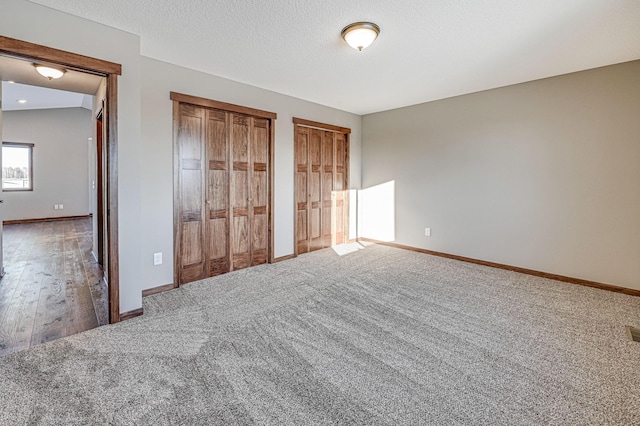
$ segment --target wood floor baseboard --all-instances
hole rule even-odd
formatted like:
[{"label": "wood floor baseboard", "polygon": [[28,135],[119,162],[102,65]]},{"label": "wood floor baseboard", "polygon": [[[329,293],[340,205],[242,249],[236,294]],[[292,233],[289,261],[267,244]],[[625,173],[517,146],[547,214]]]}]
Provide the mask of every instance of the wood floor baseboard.
[{"label": "wood floor baseboard", "polygon": [[40,218],[29,219],[7,220],[3,221],[3,225],[22,224],[34,223],[43,222],[62,221],[66,220],[87,219],[92,217],[92,213],[87,215],[71,216],[60,217]]},{"label": "wood floor baseboard", "polygon": [[148,289],[142,291],[142,297],[145,297],[156,294],[171,290],[173,290],[175,287],[173,283],[169,283],[169,284],[164,285]]},{"label": "wood floor baseboard", "polygon": [[294,254],[289,254],[291,255],[287,255],[276,258],[274,258],[273,263],[276,263],[292,259],[296,257],[296,255]]},{"label": "wood floor baseboard", "polygon": [[508,265],[471,258],[445,253],[394,243],[365,238],[359,238],[358,241],[373,243],[436,256],[501,269],[564,282],[595,288],[640,297],[640,290],[637,290],[619,286],[571,277],[543,272],[515,266]]},{"label": "wood floor baseboard", "polygon": [[126,312],[120,314],[119,320],[122,321],[128,320],[143,315],[143,309],[142,307],[140,308]]}]

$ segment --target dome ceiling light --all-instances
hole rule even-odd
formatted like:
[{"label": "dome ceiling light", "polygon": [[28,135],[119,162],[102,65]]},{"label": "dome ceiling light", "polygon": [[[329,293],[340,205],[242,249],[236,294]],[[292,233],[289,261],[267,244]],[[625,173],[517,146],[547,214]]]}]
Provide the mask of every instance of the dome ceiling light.
[{"label": "dome ceiling light", "polygon": [[371,45],[378,36],[380,32],[379,26],[370,22],[356,22],[347,26],[342,30],[341,34],[346,43],[355,49],[361,51]]},{"label": "dome ceiling light", "polygon": [[51,67],[37,64],[34,65],[38,73],[50,80],[62,78],[61,77],[65,74],[66,70]]}]

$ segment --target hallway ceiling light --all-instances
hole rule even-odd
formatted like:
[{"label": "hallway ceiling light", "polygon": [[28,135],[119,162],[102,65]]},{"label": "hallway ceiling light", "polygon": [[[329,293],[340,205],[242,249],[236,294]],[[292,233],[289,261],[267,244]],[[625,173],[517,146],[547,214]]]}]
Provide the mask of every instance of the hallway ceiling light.
[{"label": "hallway ceiling light", "polygon": [[55,79],[61,78],[67,70],[65,70],[37,64],[34,65],[38,73],[50,80]]},{"label": "hallway ceiling light", "polygon": [[371,45],[378,36],[380,32],[379,26],[370,22],[357,22],[349,25],[344,28],[341,33],[344,40],[352,47],[360,51]]}]

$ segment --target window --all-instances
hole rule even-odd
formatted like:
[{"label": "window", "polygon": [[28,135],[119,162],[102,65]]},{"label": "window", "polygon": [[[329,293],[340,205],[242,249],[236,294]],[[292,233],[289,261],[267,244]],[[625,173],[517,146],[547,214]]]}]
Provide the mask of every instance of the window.
[{"label": "window", "polygon": [[33,175],[32,160],[33,144],[4,142],[2,144],[2,191],[33,191]]}]

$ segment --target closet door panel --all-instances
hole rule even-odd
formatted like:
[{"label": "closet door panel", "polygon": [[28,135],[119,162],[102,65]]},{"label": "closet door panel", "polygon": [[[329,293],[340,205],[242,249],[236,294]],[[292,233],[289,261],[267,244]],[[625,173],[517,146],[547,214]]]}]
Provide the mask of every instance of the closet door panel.
[{"label": "closet door panel", "polygon": [[334,197],[333,201],[334,205],[333,209],[335,218],[334,239],[334,244],[342,244],[348,242],[347,227],[348,204],[347,171],[346,163],[347,159],[347,142],[345,134],[335,133],[335,168],[333,186],[334,184]]},{"label": "closet door panel", "polygon": [[268,259],[268,201],[269,197],[268,174],[269,141],[270,133],[269,124],[268,120],[252,118],[253,125],[251,133],[250,170],[252,170],[251,181],[250,206],[250,228],[252,233],[251,250],[251,266],[266,263]]},{"label": "closet door panel", "polygon": [[206,231],[206,238],[208,242],[207,258],[208,264],[208,276],[218,275],[229,271],[228,236],[229,231],[228,196],[228,151],[226,113],[219,111],[207,110],[206,149],[208,166],[207,183],[207,197],[206,201],[208,221]]},{"label": "closet door panel", "polygon": [[335,236],[335,221],[333,203],[334,162],[334,132],[323,131],[322,152],[322,235],[323,247],[329,247],[335,244],[333,236]]},{"label": "closet door panel", "polygon": [[321,215],[322,206],[321,201],[321,187],[322,161],[321,157],[322,149],[322,130],[311,129],[309,145],[309,162],[310,162],[308,198],[309,198],[309,234],[310,232],[309,247],[310,251],[321,249],[323,247]]},{"label": "closet door panel", "polygon": [[308,170],[309,166],[308,159],[309,135],[309,129],[300,126],[296,126],[295,149],[295,197],[296,213],[297,217],[295,234],[296,238],[297,253],[301,254],[309,252],[308,215]]},{"label": "closet door panel", "polygon": [[203,255],[204,239],[202,230],[205,219],[203,212],[204,199],[203,192],[203,136],[204,118],[202,109],[187,105],[181,105],[179,109],[180,123],[178,132],[180,207],[178,221],[179,233],[180,269],[179,274],[183,283],[203,278],[205,274],[205,259]]},{"label": "closet door panel", "polygon": [[231,266],[232,270],[244,268],[250,266],[250,237],[249,200],[250,189],[249,158],[249,152],[250,118],[245,116],[229,114],[229,119],[231,123],[231,160],[233,169],[231,181],[231,215],[232,219],[231,242],[232,251]]}]

